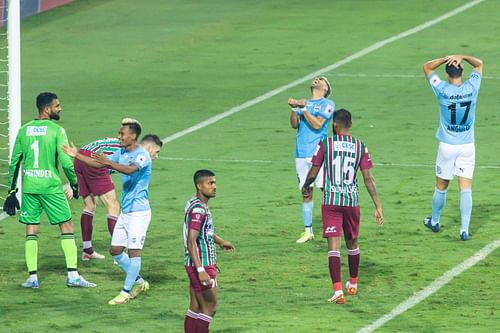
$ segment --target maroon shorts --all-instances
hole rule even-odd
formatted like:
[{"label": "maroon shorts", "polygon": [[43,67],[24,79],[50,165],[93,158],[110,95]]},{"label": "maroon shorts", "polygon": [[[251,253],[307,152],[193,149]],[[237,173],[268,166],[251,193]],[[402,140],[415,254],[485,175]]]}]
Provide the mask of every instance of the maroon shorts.
[{"label": "maroon shorts", "polygon": [[[97,168],[91,167],[84,163],[76,159],[75,158],[74,163],[75,172],[77,177],[79,188],[79,193],[83,198],[91,194],[98,196],[102,195],[114,189],[114,185],[109,174],[108,168]],[[90,156],[92,152],[82,149],[78,152],[86,156]]]},{"label": "maroon shorts", "polygon": [[217,276],[217,270],[215,264],[210,266],[204,266],[205,270],[210,277],[212,281],[209,285],[205,286],[201,284],[200,279],[199,281],[198,273],[195,267],[191,266],[186,266],[185,268],[190,281],[190,286],[194,291],[198,293],[208,289],[215,288],[217,285],[216,274]]},{"label": "maroon shorts", "polygon": [[342,230],[345,238],[350,240],[353,239],[358,238],[360,222],[360,210],[359,206],[353,207],[347,207],[331,205],[322,205],[323,236],[324,238],[333,237],[340,237]]}]

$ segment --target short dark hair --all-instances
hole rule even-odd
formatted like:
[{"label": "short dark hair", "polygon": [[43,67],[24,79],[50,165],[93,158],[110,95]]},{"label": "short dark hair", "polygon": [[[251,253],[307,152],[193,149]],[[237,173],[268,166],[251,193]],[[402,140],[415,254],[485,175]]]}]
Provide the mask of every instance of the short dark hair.
[{"label": "short dark hair", "polygon": [[50,106],[53,100],[58,98],[57,95],[51,92],[43,92],[39,94],[36,99],[36,105],[38,109],[39,112],[42,111],[45,107]]},{"label": "short dark hair", "polygon": [[144,135],[141,141],[141,143],[146,142],[150,142],[156,144],[157,146],[162,147],[163,143],[159,137],[158,135],[152,134],[147,134],[145,135]]},{"label": "short dark hair", "polygon": [[339,124],[344,128],[350,128],[352,125],[351,114],[347,109],[343,108],[340,109],[335,111],[333,116],[332,121]]},{"label": "short dark hair", "polygon": [[136,134],[136,140],[138,139],[141,133],[142,129],[142,127],[139,121],[135,119],[129,118],[125,118],[124,120],[123,118],[121,125],[124,126],[128,126],[131,131]]},{"label": "short dark hair", "polygon": [[216,175],[211,171],[206,169],[202,169],[197,171],[196,171],[193,177],[194,182],[195,186],[200,182],[200,179],[207,177],[212,177]]},{"label": "short dark hair", "polygon": [[446,73],[452,78],[457,78],[462,76],[463,71],[463,67],[460,65],[458,65],[458,67],[453,64],[447,64],[445,68]]}]

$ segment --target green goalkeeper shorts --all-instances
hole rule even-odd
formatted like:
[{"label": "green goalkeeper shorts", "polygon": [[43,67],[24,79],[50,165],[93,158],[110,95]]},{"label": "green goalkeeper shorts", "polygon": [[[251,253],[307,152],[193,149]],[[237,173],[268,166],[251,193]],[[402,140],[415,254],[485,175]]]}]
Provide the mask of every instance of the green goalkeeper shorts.
[{"label": "green goalkeeper shorts", "polygon": [[62,193],[44,194],[38,194],[22,193],[22,202],[19,222],[26,224],[39,224],[42,211],[44,209],[52,226],[55,225],[67,222],[71,220],[71,211],[67,200],[65,194],[61,192]]}]

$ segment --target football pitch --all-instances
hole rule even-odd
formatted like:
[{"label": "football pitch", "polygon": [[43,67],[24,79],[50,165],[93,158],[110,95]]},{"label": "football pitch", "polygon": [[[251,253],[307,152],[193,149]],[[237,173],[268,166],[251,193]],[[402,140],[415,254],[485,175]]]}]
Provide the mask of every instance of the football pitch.
[{"label": "football pitch", "polygon": [[[22,21],[22,123],[36,117],[35,96],[42,91],[56,91],[63,107],[60,123],[76,146],[116,134],[122,117],[138,118],[143,125],[143,134],[156,133],[166,141],[159,159],[154,162],[150,194],[153,217],[143,253],[142,274],[151,284],[151,290],[125,306],[111,306],[106,303],[121,290],[124,275],[108,254],[103,262],[79,262],[79,273],[99,286],[92,290],[67,288],[64,258],[58,229],[42,219],[39,240],[39,290],[25,290],[19,285],[27,278],[24,257],[24,227],[13,216],[0,221],[0,332],[182,332],[184,316],[189,303],[188,282],[183,265],[183,212],[186,201],[195,193],[191,175],[201,167],[213,170],[217,177],[217,198],[209,201],[217,233],[237,246],[235,253],[218,252],[218,307],[210,332],[228,333],[293,332],[492,332],[500,330],[500,274],[498,178],[500,174],[498,95],[500,79],[499,1],[432,1],[364,0],[186,1],[78,0],[71,4]],[[352,134],[365,140],[375,164],[373,172],[384,209],[385,226],[379,227],[372,221],[373,206],[360,178],[361,214],[359,295],[346,298],[345,306],[325,302],[333,294],[328,270],[327,243],[321,237],[320,194],[316,192],[314,214],[315,240],[304,244],[294,243],[303,229],[294,161],[295,135],[289,124],[288,97],[308,98],[310,80],[320,69],[331,81],[336,108],[347,108],[353,114]],[[430,215],[437,141],[434,136],[439,120],[437,101],[422,73],[423,62],[453,53],[469,54],[484,60],[484,74],[476,114],[476,168],[474,176],[471,240],[459,241],[459,193],[456,180],[451,183],[441,221],[442,231],[436,234],[422,227],[422,218]],[[100,206],[94,219],[94,248],[105,255],[110,241],[105,222],[105,209]],[[78,249],[81,254],[80,214],[83,202],[73,200],[72,207]],[[348,278],[346,246],[341,247],[343,282]],[[485,247],[489,252],[482,257],[474,256]],[[120,177],[114,176],[118,190],[121,186]],[[475,264],[464,270],[467,259]]]}]

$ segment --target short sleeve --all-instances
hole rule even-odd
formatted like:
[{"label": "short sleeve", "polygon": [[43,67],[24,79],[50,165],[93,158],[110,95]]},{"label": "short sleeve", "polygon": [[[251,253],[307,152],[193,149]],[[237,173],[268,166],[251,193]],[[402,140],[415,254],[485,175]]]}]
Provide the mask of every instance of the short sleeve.
[{"label": "short sleeve", "polygon": [[148,155],[147,157],[145,154],[139,153],[131,163],[139,168],[139,170],[144,169],[142,168],[149,166],[147,165],[151,164],[151,160]]},{"label": "short sleeve", "polygon": [[119,150],[117,150],[113,153],[112,154],[107,156],[107,158],[115,163],[119,163],[120,156],[121,152],[120,148]]},{"label": "short sleeve", "polygon": [[334,110],[334,105],[331,103],[326,103],[321,109],[318,115],[327,120],[331,118],[333,116]]},{"label": "short sleeve", "polygon": [[440,78],[436,72],[432,72],[429,76],[428,79],[428,81],[435,94],[438,95],[442,92],[442,90],[446,83],[440,79]]},{"label": "short sleeve", "polygon": [[479,90],[481,83],[481,77],[480,73],[474,70],[474,71],[471,72],[468,82],[469,81],[476,91],[480,91]]},{"label": "short sleeve", "polygon": [[316,151],[311,161],[312,165],[315,166],[320,166],[323,164],[324,160],[324,145],[323,140],[321,140],[316,148]]},{"label": "short sleeve", "polygon": [[361,170],[365,170],[373,168],[373,164],[371,158],[371,157],[368,151],[368,149],[365,145],[364,150],[364,151],[360,164],[360,168]]},{"label": "short sleeve", "polygon": [[206,209],[200,206],[195,206],[191,211],[189,214],[189,222],[188,229],[193,229],[199,231],[202,223],[206,217]]}]

